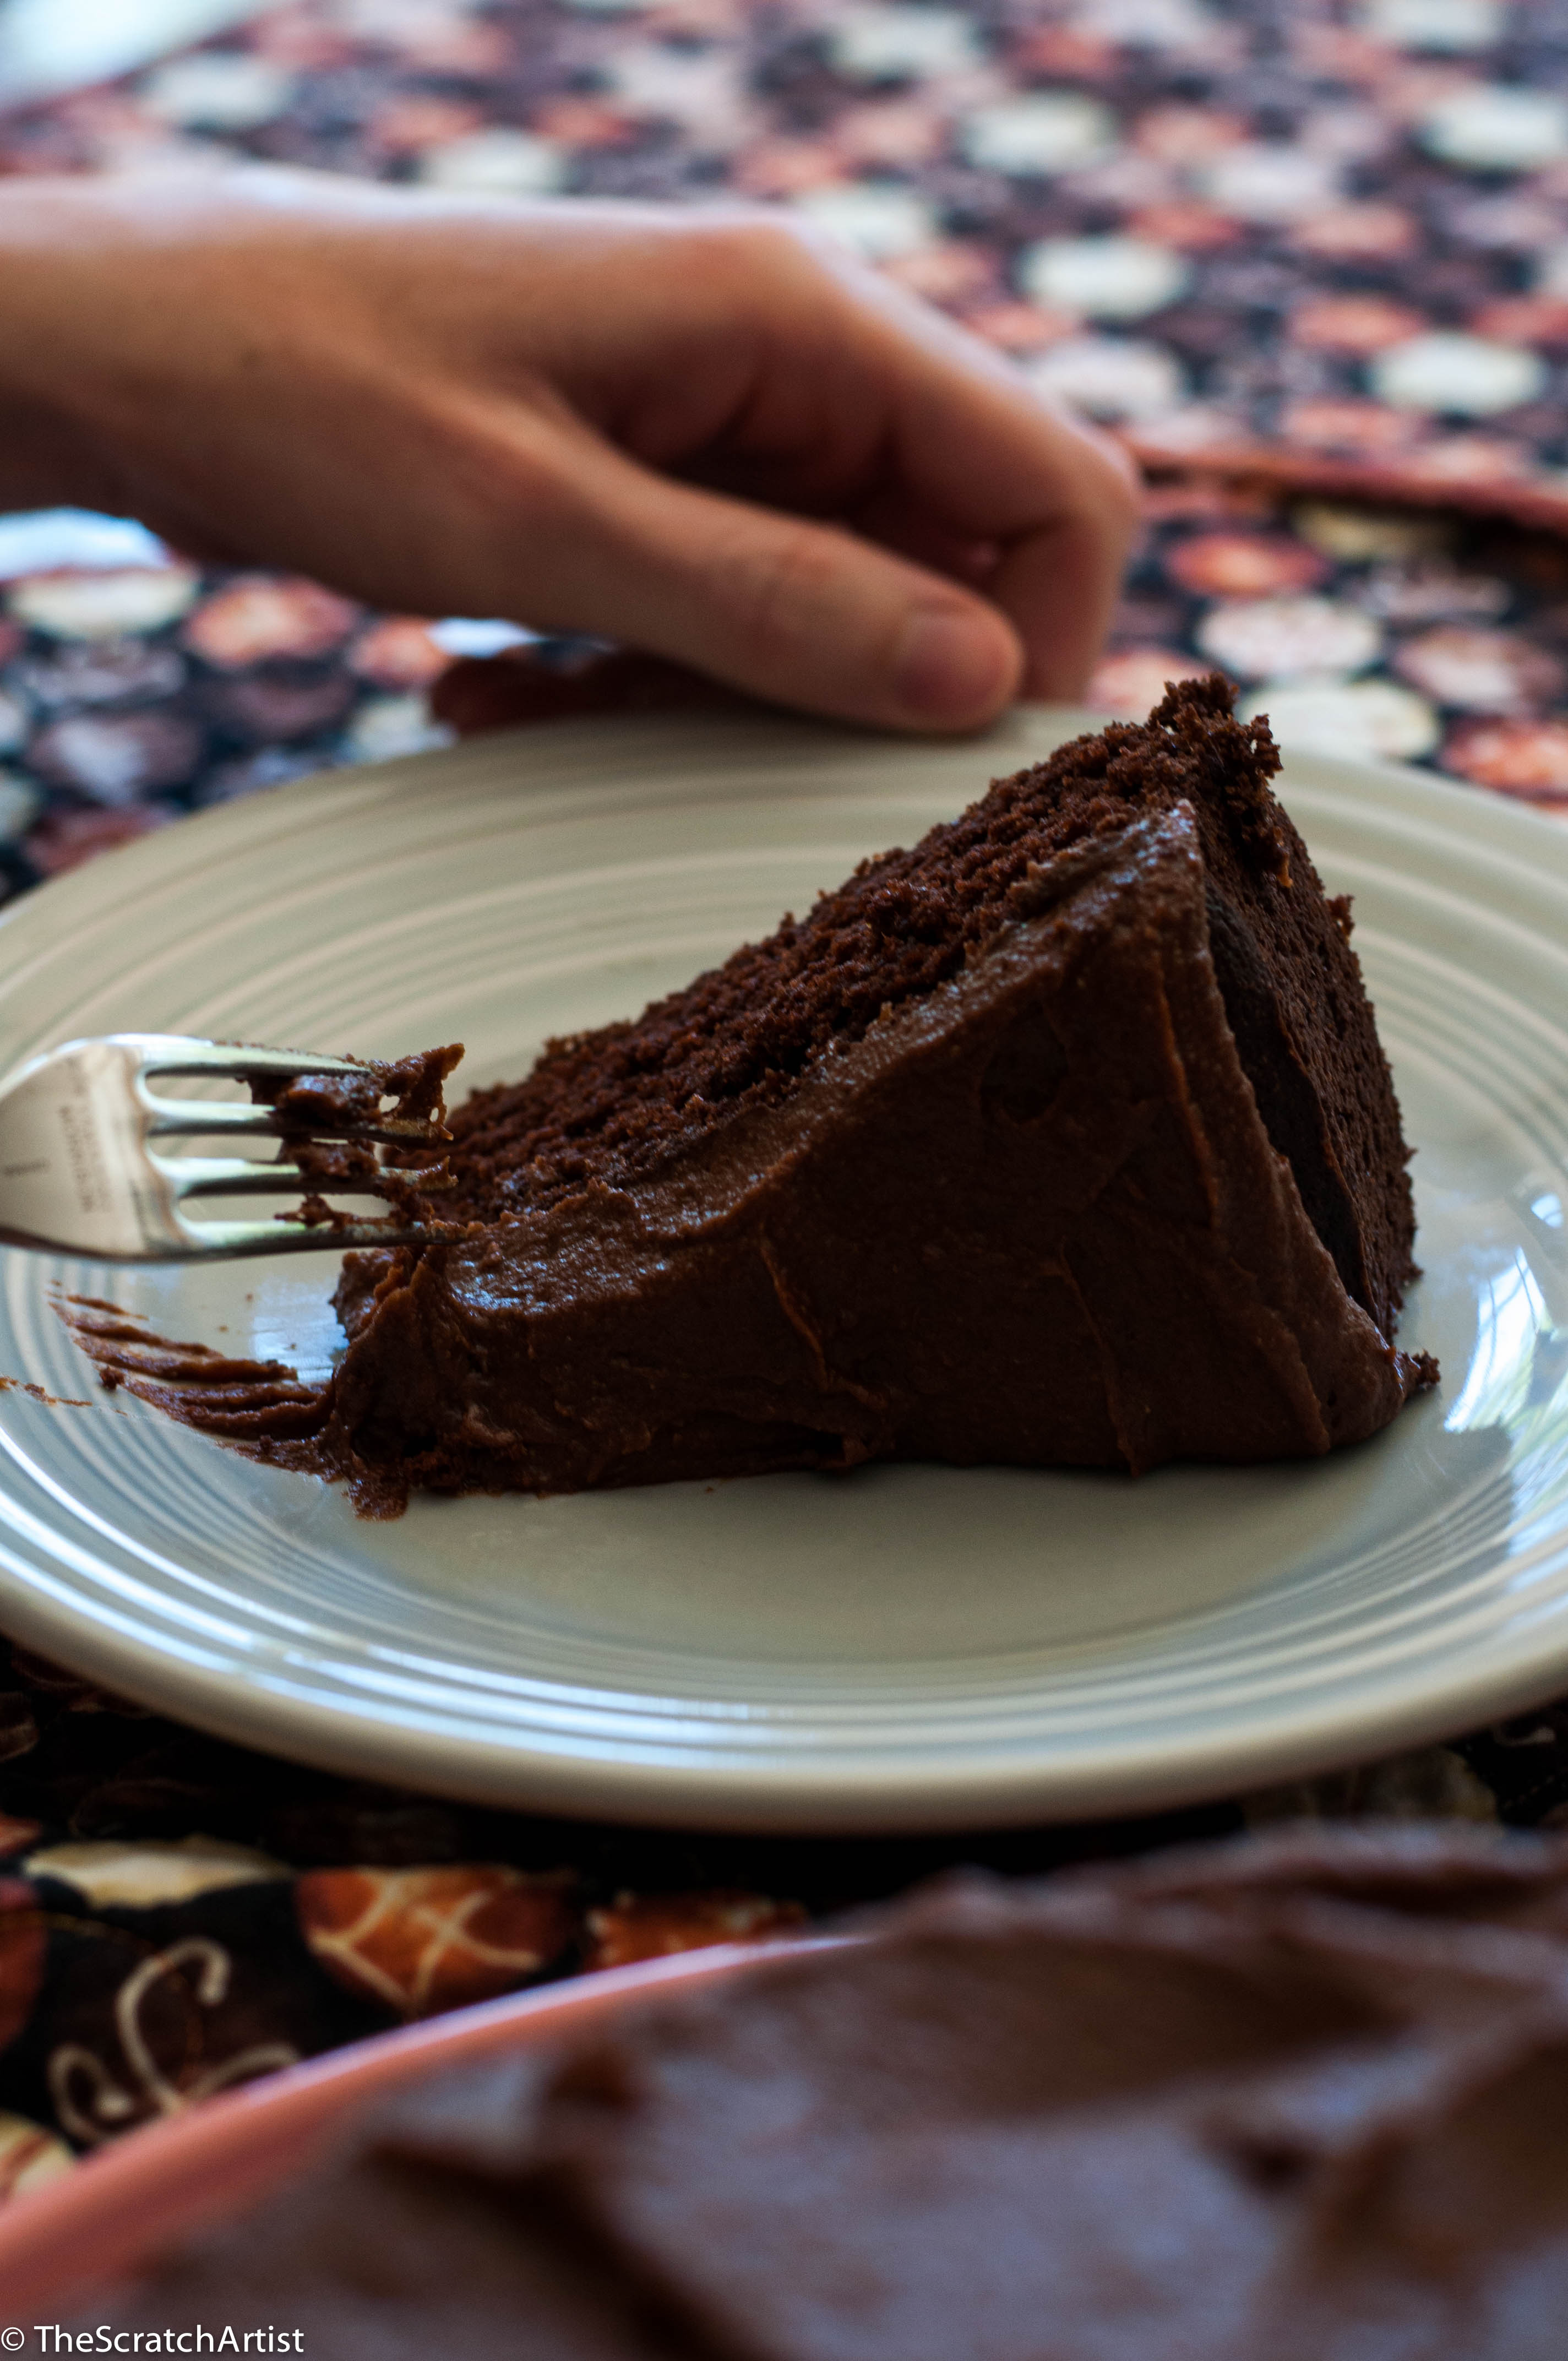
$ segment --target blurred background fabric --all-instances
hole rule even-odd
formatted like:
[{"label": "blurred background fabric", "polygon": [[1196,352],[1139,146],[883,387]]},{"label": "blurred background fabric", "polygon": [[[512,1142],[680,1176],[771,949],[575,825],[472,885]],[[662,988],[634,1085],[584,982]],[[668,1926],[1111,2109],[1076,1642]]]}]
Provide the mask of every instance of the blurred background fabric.
[{"label": "blurred background fabric", "polygon": [[[15,0],[0,12],[0,55],[75,82],[0,110],[0,171],[210,170],[237,155],[491,195],[579,192],[704,201],[724,192],[795,208],[1013,354],[1039,387],[1122,432],[1150,470],[1148,529],[1093,694],[1110,710],[1141,714],[1171,674],[1219,664],[1288,745],[1428,763],[1458,778],[1568,811],[1568,5],[1542,0],[979,0],[968,8],[899,0],[320,0],[247,9],[231,0]],[[437,744],[450,728],[560,708],[563,688],[594,673],[590,648],[530,644],[515,623],[373,616],[310,583],[190,566],[130,524],[71,515],[0,521],[0,890],[11,892],[190,810],[320,768]],[[430,691],[456,657],[469,669],[436,697]],[[471,665],[511,649],[485,686]]]}]

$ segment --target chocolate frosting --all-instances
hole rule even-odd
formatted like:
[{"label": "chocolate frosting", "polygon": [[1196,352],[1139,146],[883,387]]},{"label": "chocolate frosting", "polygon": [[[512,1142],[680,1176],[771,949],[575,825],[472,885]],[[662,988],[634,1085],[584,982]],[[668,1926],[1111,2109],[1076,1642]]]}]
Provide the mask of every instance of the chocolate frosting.
[{"label": "chocolate frosting", "polygon": [[629,1023],[552,1045],[523,1084],[479,1093],[453,1119],[452,1193],[422,1250],[350,1257],[335,1300],[350,1345],[326,1389],[300,1388],[291,1371],[157,1356],[83,1334],[121,1383],[277,1464],[348,1477],[362,1509],[392,1514],[417,1488],[549,1491],[893,1460],[1151,1468],[1171,1460],[1254,1461],[1311,1456],[1375,1433],[1436,1370],[1391,1341],[1414,1228],[1397,1106],[1350,942],[1347,908],[1326,901],[1300,840],[1266,784],[1276,759],[1265,728],[1233,721],[1223,683],[1175,690],[1143,729],[1112,729],[1006,782],[915,849],[870,862],[813,911]]},{"label": "chocolate frosting", "polygon": [[1293,1831],[1017,1887],[969,1876],[929,1890],[867,1922],[860,1943],[759,1965],[726,1985],[623,2012],[610,2031],[428,2084],[346,2137],[335,2157],[242,2222],[203,2234],[91,2315],[131,2326],[250,2306],[303,2327],[308,2352],[359,2361],[443,2352],[545,2361],[1562,2361],[1568,2306],[1568,1844],[1437,1827]]},{"label": "chocolate frosting", "polygon": [[1343,1287],[1259,1120],[1207,955],[1204,877],[1190,811],[1181,808],[1103,842],[991,950],[808,1075],[784,1104],[741,1115],[655,1179],[618,1191],[598,1188],[427,1256],[407,1287],[384,1297],[340,1369],[333,1412],[344,1439],[397,1434],[415,1481],[447,1472],[474,1483],[504,1454],[522,1481],[554,1489],[788,1466],[842,1468],[871,1458],[1153,1466],[1171,1458],[1245,1460],[1313,1455],[1387,1424],[1416,1379]]},{"label": "chocolate frosting", "polygon": [[872,1024],[854,1045],[818,1062],[784,1103],[744,1109],[648,1179],[616,1190],[601,1184],[389,1263],[362,1259],[340,1299],[352,1343],[322,1405],[272,1381],[250,1398],[226,1365],[203,1400],[199,1366],[126,1382],[283,1464],[349,1473],[369,1507],[400,1506],[407,1485],[557,1490],[785,1467],[843,1468],[874,1458],[1150,1467],[1178,1457],[1240,1462],[1315,1455],[1385,1426],[1431,1368],[1393,1349],[1345,1286],[1262,1121],[1231,1029],[1210,951],[1205,872],[1190,807],[1103,838],[1034,881],[1016,921],[951,979]]}]

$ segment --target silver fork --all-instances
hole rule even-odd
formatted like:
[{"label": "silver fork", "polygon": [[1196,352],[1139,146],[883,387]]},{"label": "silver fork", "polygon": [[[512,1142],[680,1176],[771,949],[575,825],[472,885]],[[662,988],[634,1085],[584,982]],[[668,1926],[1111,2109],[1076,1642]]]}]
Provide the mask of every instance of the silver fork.
[{"label": "silver fork", "polygon": [[[159,1096],[148,1077],[179,1075],[277,1083],[310,1077],[373,1077],[374,1069],[356,1061],[303,1051],[231,1046],[177,1036],[129,1033],[79,1040],[28,1061],[0,1087],[0,1242],[116,1260],[163,1261],[400,1243],[420,1236],[419,1229],[391,1218],[313,1226],[279,1215],[254,1221],[193,1219],[185,1207],[203,1196],[288,1192],[298,1198],[334,1185],[312,1177],[293,1162],[164,1154],[157,1143],[209,1135],[345,1139],[435,1147],[441,1135],[426,1122],[378,1118],[287,1124],[268,1104]],[[345,1181],[342,1191],[366,1193]]]}]

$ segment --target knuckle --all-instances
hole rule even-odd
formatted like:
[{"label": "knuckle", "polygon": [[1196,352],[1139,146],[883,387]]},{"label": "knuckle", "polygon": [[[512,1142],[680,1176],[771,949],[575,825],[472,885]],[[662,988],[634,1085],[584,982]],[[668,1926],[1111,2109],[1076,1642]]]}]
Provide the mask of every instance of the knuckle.
[{"label": "knuckle", "polygon": [[493,566],[508,569],[560,564],[592,537],[596,521],[591,495],[592,471],[574,463],[549,434],[527,432],[526,425],[450,436],[442,454],[446,508],[454,517],[462,519],[469,550]]},{"label": "knuckle", "polygon": [[1102,500],[1112,526],[1124,537],[1130,537],[1141,521],[1143,500],[1142,477],[1135,461],[1123,446],[1107,436],[1099,438],[1097,454]]},{"label": "knuckle", "polygon": [[1100,431],[1074,421],[1073,425],[1078,446],[1072,473],[1078,511],[1105,536],[1124,544],[1138,529],[1142,515],[1142,478],[1135,459],[1116,439]]},{"label": "knuckle", "polygon": [[525,416],[496,422],[491,432],[466,436],[462,447],[468,480],[499,526],[510,531],[521,517],[535,531],[571,524],[581,501],[567,452],[561,447],[561,438],[536,421]]},{"label": "knuckle", "polygon": [[1141,472],[1134,456],[1120,441],[1106,434],[1096,437],[1098,453],[1106,472],[1107,489],[1114,501],[1130,516],[1135,516],[1140,506],[1143,486]]},{"label": "knuckle", "polygon": [[783,656],[809,634],[812,620],[830,600],[835,574],[831,551],[820,531],[802,525],[773,532],[764,543],[740,544],[730,552],[724,570],[731,611],[751,653],[762,661]]},{"label": "knuckle", "polygon": [[739,292],[755,291],[757,285],[819,269],[813,232],[807,224],[792,220],[779,210],[760,208],[731,211],[693,228],[690,234],[698,253],[712,272]]}]

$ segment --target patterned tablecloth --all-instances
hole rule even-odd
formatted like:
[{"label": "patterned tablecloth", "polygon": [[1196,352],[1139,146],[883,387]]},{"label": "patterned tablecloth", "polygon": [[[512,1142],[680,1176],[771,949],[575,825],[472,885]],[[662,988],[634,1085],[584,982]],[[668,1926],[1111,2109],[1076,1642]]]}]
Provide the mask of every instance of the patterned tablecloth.
[{"label": "patterned tablecloth", "polygon": [[[1111,709],[1141,715],[1170,673],[1221,664],[1289,745],[1406,758],[1568,815],[1568,12],[1556,0],[980,0],[970,7],[810,0],[301,0],[135,78],[0,121],[0,168],[17,172],[269,158],[451,189],[697,198],[726,189],[799,208],[1014,354],[1037,383],[1126,433],[1151,472],[1148,528],[1094,692]],[[789,1841],[665,1836],[466,1808],[298,1769],[181,1729],[0,1647],[0,2191],[31,2185],[84,2150],[215,2090],[374,2029],[552,1977],[771,1927],[898,1886],[957,1857],[1019,1870],[1299,1811],[1424,1811],[1568,1825],[1568,1706],[1304,1788],[1143,1822],[918,1842]],[[437,744],[453,728],[660,691],[566,642],[512,648],[499,627],[372,615],[308,582],[189,566],[131,525],[56,514],[0,521],[0,889],[7,895],[194,809],[324,766]]]}]

